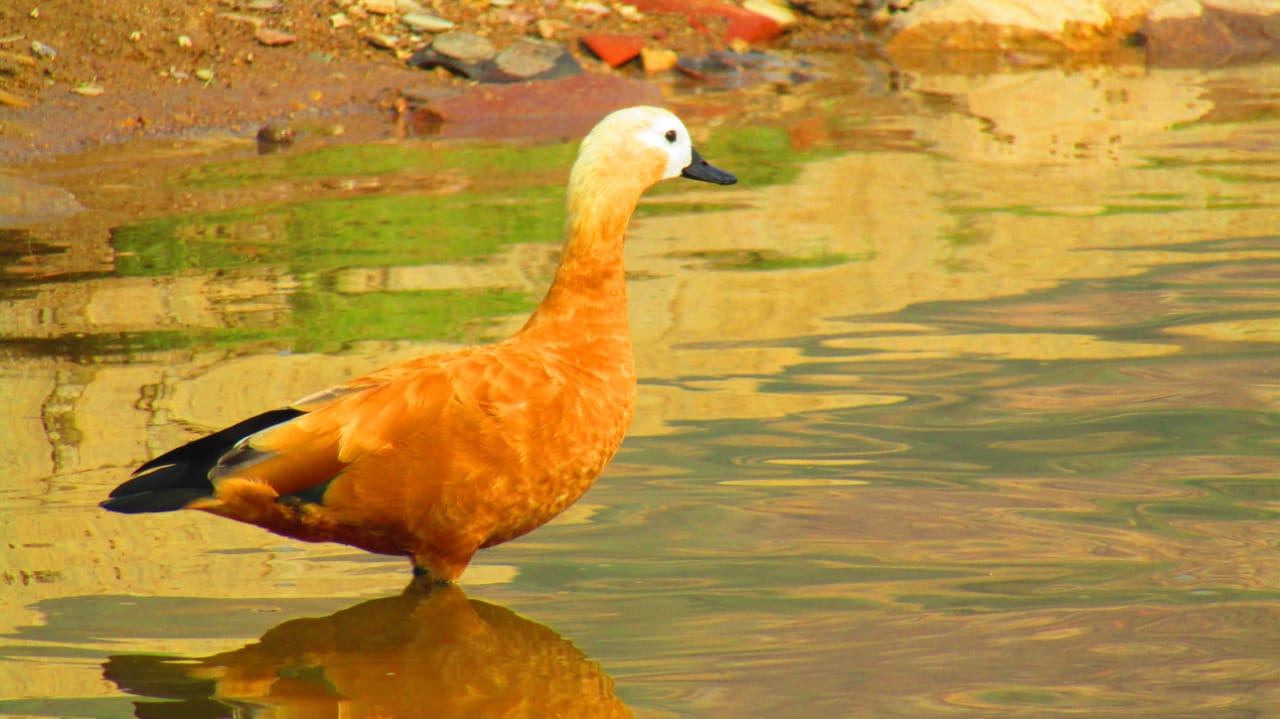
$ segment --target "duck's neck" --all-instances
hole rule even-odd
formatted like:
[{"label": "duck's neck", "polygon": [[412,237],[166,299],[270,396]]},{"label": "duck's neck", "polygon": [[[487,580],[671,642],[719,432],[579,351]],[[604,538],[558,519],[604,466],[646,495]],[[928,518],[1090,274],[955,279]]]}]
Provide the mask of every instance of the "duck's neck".
[{"label": "duck's neck", "polygon": [[627,226],[639,196],[616,194],[612,197],[590,190],[571,194],[562,258],[554,280],[547,294],[522,331],[526,333],[552,332],[575,342],[630,342],[627,314],[625,272],[623,259],[624,241]]}]

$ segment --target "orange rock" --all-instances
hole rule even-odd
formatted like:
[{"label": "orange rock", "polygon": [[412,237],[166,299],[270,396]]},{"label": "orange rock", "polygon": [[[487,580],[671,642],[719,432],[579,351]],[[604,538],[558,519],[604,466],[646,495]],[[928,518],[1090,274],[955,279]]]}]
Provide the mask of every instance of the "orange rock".
[{"label": "orange rock", "polygon": [[720,18],[728,22],[723,40],[728,41],[738,39],[752,44],[770,41],[778,37],[782,31],[781,26],[771,18],[719,0],[631,0],[630,4],[643,13],[660,14],[681,14],[686,16],[691,23],[698,23],[700,19]]},{"label": "orange rock", "polygon": [[600,33],[593,33],[582,36],[582,41],[596,56],[612,67],[616,68],[630,61],[639,55],[645,44],[644,40],[640,37],[632,35]]},{"label": "orange rock", "polygon": [[651,48],[645,48],[641,50],[642,65],[647,73],[656,73],[668,71],[676,66],[678,59],[677,53],[669,49]]}]

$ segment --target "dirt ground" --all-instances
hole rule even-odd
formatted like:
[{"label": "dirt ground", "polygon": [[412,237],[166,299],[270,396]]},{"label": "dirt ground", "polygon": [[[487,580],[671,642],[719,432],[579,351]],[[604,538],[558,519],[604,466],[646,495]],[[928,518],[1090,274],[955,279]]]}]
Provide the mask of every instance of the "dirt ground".
[{"label": "dirt ground", "polygon": [[[267,121],[388,112],[405,92],[467,92],[471,85],[440,70],[426,72],[409,67],[404,60],[431,36],[412,36],[396,16],[369,12],[370,0],[98,0],[13,0],[0,4],[0,162],[17,163],[139,137],[163,135],[204,128],[223,128],[251,134]],[[649,44],[689,56],[728,46],[715,19],[695,28],[684,16],[653,14],[628,19],[621,6],[558,0],[421,0],[427,12],[452,20],[458,28],[488,36],[499,48],[520,36],[547,36],[569,48],[589,72],[644,76],[642,68],[629,66],[614,71],[584,50],[579,38],[585,32],[624,33],[644,36]],[[799,22],[763,49],[809,51],[863,47],[864,21],[852,0],[824,18],[799,14]],[[255,36],[261,27],[288,33],[291,43],[272,46]],[[397,35],[402,43],[392,50],[373,45],[371,35]]]}]

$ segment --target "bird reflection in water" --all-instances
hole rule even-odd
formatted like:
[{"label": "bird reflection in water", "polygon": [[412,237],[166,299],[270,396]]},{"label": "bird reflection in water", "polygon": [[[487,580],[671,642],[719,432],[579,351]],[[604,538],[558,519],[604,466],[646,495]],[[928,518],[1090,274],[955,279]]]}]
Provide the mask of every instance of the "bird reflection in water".
[{"label": "bird reflection in water", "polygon": [[115,655],[104,664],[104,676],[126,693],[163,700],[136,702],[136,716],[146,718],[212,719],[216,717],[330,717],[348,719],[404,717],[527,717],[606,718],[634,716],[614,693],[613,680],[579,649],[547,627],[528,620],[503,607],[468,598],[457,585],[428,586],[415,582],[401,595],[367,601],[326,617],[292,619],[266,632],[260,640],[242,648],[201,659],[144,655]]}]

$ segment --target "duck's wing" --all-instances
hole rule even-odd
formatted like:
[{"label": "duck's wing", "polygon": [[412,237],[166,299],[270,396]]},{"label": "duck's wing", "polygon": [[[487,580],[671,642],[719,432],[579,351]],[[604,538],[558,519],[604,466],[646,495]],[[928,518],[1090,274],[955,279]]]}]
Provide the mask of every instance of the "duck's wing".
[{"label": "duck's wing", "polygon": [[165,453],[138,468],[129,480],[117,487],[102,504],[103,508],[126,513],[159,512],[181,509],[196,501],[214,496],[218,482],[235,476],[271,486],[276,494],[314,501],[337,475],[363,455],[393,446],[399,434],[410,428],[420,428],[436,421],[452,390],[440,358],[425,357],[388,368],[302,398],[289,407],[266,412]]}]

